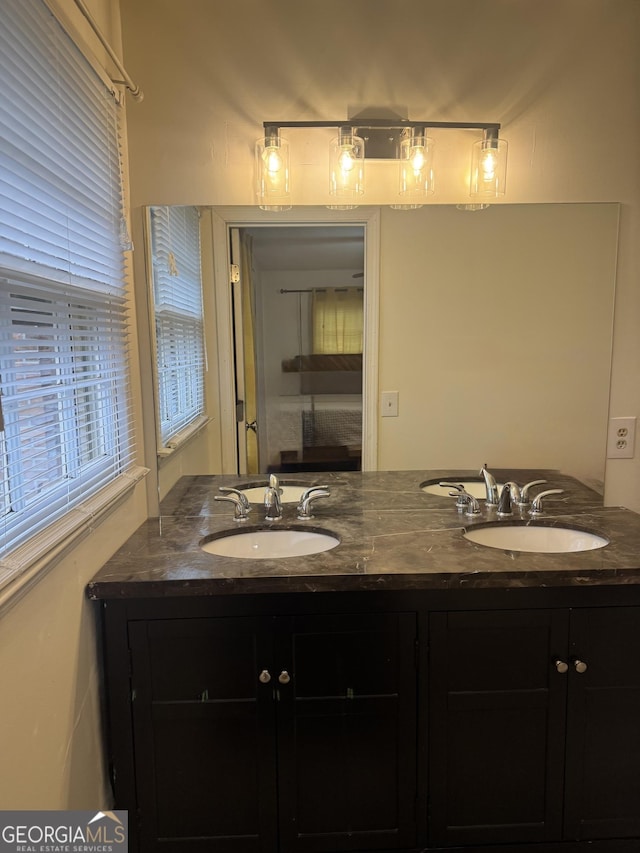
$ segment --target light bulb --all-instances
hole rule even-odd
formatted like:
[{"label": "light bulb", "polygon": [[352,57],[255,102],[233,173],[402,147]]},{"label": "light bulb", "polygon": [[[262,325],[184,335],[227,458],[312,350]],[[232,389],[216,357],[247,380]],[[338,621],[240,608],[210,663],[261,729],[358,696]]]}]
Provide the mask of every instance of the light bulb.
[{"label": "light bulb", "polygon": [[352,146],[343,146],[338,159],[338,165],[341,171],[346,172],[350,172],[354,166],[354,159]]},{"label": "light bulb", "polygon": [[352,128],[340,128],[337,137],[331,140],[329,152],[329,192],[338,209],[349,209],[357,205],[358,197],[364,193],[364,140],[354,134]]},{"label": "light bulb", "polygon": [[279,148],[270,146],[264,150],[263,158],[267,170],[271,173],[280,172],[283,166],[283,163]]},{"label": "light bulb", "polygon": [[410,151],[409,158],[413,172],[420,172],[424,168],[425,162],[425,154],[423,146],[413,146]]},{"label": "light bulb", "polygon": [[506,166],[508,146],[506,140],[495,137],[479,140],[473,143],[470,179],[470,194],[472,198],[493,198],[505,195],[506,181]]},{"label": "light bulb", "polygon": [[497,153],[495,149],[491,148],[487,148],[483,150],[480,163],[480,167],[483,181],[488,182],[494,182],[497,165]]},{"label": "light bulb", "polygon": [[401,138],[399,153],[399,193],[403,198],[401,203],[392,203],[393,209],[412,209],[423,204],[425,198],[433,193],[434,189],[433,160],[434,144],[433,140],[423,134],[412,131],[410,135],[406,134]]},{"label": "light bulb", "polygon": [[255,148],[255,166],[256,192],[259,206],[265,210],[288,210],[291,206],[289,179],[289,146],[287,141],[281,137],[272,133],[262,139],[257,140]]}]

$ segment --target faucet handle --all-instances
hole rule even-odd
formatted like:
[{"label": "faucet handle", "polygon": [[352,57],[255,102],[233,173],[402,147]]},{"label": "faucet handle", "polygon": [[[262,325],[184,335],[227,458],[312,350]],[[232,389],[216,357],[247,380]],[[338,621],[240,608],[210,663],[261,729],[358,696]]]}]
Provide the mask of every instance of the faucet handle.
[{"label": "faucet handle", "polygon": [[250,510],[250,505],[245,506],[239,495],[232,493],[228,495],[214,496],[214,501],[229,502],[234,503],[234,520],[239,522],[244,521],[248,518],[248,513]]},{"label": "faucet handle", "polygon": [[551,489],[539,493],[534,499],[531,505],[529,512],[530,515],[539,515],[543,513],[542,499],[548,496],[565,493],[563,489]]},{"label": "faucet handle", "polygon": [[443,488],[449,488],[455,490],[448,493],[449,497],[456,497],[456,507],[460,509],[467,507],[467,494],[462,483],[458,484],[451,482],[441,482],[437,484]]},{"label": "faucet handle", "polygon": [[230,487],[220,487],[218,491],[225,495],[236,495],[238,498],[241,504],[246,510],[247,512],[251,510],[251,505],[246,495],[238,489]]},{"label": "faucet handle", "polygon": [[300,497],[299,502],[301,503],[313,493],[314,491],[323,490],[327,491],[330,487],[327,485],[312,485],[303,491]]},{"label": "faucet handle", "polygon": [[[460,508],[465,508],[465,515],[470,516],[474,516],[480,514],[480,506],[478,500],[470,494],[462,486],[462,489],[459,493],[459,497],[456,505]],[[460,505],[458,501],[463,501]]]},{"label": "faucet handle", "polygon": [[524,485],[521,490],[520,498],[517,502],[519,506],[525,506],[530,503],[529,498],[529,490],[534,486],[544,484],[548,481],[544,479],[538,479],[530,482]]},{"label": "faucet handle", "polygon": [[309,519],[314,517],[311,511],[312,507],[312,501],[322,497],[330,496],[330,491],[325,487],[316,486],[309,489],[305,490],[297,507],[298,519],[302,520]]}]

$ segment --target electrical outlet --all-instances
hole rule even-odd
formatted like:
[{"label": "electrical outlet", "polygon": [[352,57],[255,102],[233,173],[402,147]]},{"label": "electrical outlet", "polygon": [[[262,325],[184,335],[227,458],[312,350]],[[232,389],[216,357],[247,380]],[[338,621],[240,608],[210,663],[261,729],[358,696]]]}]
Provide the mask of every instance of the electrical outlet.
[{"label": "electrical outlet", "polygon": [[634,457],[635,447],[636,417],[615,417],[617,418],[610,418],[607,443],[607,458],[630,458]]},{"label": "electrical outlet", "polygon": [[399,395],[397,391],[390,391],[388,392],[382,392],[381,397],[381,417],[398,417],[398,399]]}]

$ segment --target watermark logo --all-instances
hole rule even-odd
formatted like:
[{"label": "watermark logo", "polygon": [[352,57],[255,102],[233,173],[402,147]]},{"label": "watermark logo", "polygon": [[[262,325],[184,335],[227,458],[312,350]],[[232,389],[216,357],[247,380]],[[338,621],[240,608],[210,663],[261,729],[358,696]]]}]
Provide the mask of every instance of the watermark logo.
[{"label": "watermark logo", "polygon": [[124,811],[35,811],[0,811],[0,853],[128,853],[128,813]]}]

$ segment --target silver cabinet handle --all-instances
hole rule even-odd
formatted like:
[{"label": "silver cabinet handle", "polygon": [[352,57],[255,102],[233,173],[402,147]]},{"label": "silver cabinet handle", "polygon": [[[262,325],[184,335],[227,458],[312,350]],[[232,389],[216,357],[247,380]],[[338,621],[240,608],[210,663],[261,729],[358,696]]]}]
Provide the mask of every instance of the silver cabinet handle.
[{"label": "silver cabinet handle", "polygon": [[588,667],[586,663],[581,660],[577,658],[573,660],[574,668],[577,673],[582,674],[587,671]]},{"label": "silver cabinet handle", "polygon": [[258,677],[260,682],[264,684],[268,684],[271,680],[271,676],[268,670],[265,669],[260,673]]},{"label": "silver cabinet handle", "polygon": [[278,679],[279,683],[284,684],[288,684],[292,678],[286,670],[283,670],[278,677]]},{"label": "silver cabinet handle", "polygon": [[560,659],[555,660],[555,665],[557,672],[563,674],[567,672],[569,668],[568,664],[564,661]]}]

